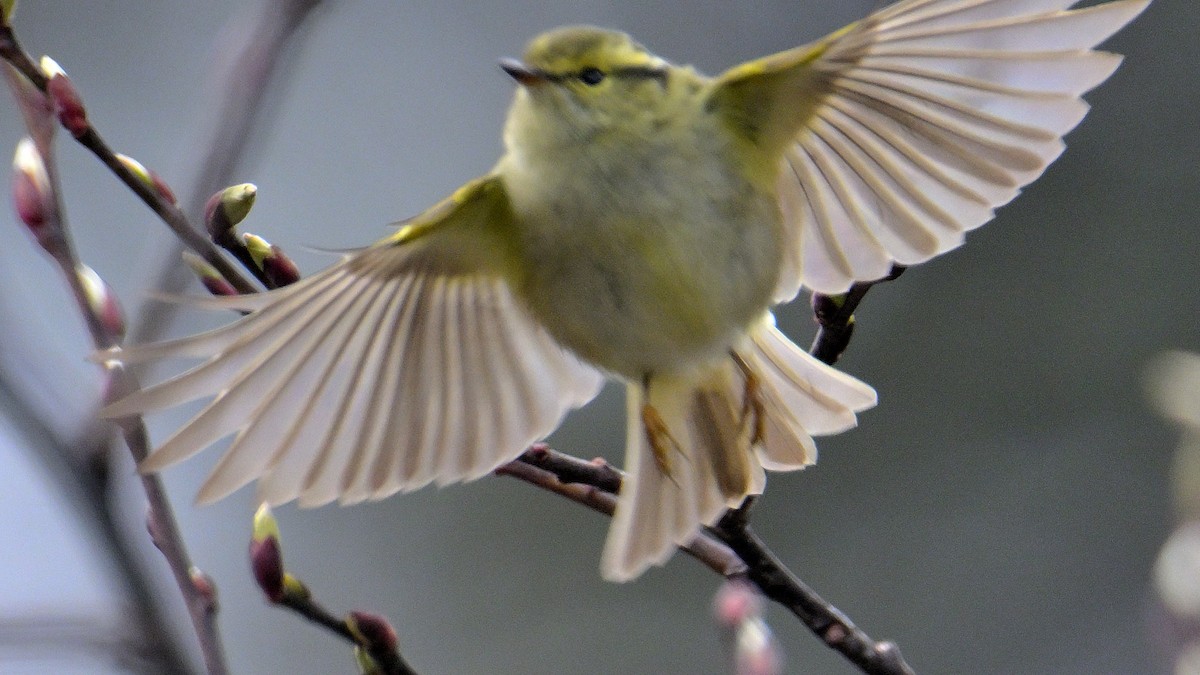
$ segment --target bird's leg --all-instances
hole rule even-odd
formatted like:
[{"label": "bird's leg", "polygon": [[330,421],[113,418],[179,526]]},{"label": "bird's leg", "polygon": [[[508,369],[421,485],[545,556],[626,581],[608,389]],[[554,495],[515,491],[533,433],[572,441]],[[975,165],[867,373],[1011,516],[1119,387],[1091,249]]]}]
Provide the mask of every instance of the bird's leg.
[{"label": "bird's leg", "polygon": [[765,437],[766,413],[761,394],[761,383],[757,375],[753,372],[748,363],[735,351],[730,351],[731,357],[743,376],[744,381],[742,415],[742,421],[743,429],[749,425],[751,435],[750,440],[751,446],[762,442]]},{"label": "bird's leg", "polygon": [[681,446],[671,433],[665,421],[656,408],[649,402],[650,396],[650,377],[648,373],[643,379],[643,388],[646,402],[642,406],[641,415],[646,437],[658,468],[660,472],[673,482],[671,452],[677,452],[683,455]]}]

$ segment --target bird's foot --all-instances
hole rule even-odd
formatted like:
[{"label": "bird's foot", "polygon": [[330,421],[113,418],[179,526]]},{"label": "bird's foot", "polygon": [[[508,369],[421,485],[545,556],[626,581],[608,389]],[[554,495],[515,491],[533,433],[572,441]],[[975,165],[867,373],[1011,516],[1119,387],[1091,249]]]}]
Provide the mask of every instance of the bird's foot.
[{"label": "bird's foot", "polygon": [[661,473],[673,482],[675,482],[672,472],[672,452],[683,454],[681,446],[671,433],[665,421],[657,410],[651,404],[647,403],[641,408],[642,421],[646,436],[656,464]]}]

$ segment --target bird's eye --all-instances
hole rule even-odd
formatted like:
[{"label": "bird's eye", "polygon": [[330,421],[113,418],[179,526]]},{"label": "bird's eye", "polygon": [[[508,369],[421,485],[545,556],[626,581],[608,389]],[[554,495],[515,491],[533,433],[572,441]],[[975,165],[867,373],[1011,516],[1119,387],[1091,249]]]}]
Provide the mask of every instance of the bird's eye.
[{"label": "bird's eye", "polygon": [[589,86],[593,86],[597,85],[605,79],[605,73],[600,69],[593,67],[587,67],[580,71],[578,76],[581,81]]}]

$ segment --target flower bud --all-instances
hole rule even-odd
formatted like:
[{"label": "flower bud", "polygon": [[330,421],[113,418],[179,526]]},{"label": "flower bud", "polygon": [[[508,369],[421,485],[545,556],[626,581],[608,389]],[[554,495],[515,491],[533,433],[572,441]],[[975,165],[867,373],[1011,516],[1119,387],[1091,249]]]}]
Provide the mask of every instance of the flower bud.
[{"label": "flower bud", "polygon": [[46,93],[53,102],[60,123],[76,138],[82,137],[90,127],[85,109],[77,90],[63,69],[50,56],[42,56],[40,66],[47,78]]},{"label": "flower bud", "polygon": [[30,230],[43,248],[47,248],[56,234],[48,231],[53,200],[52,190],[46,166],[32,139],[27,137],[18,142],[14,156],[13,164],[14,172],[12,182],[13,201],[18,217]]},{"label": "flower bud", "polygon": [[210,576],[198,568],[194,566],[189,569],[190,580],[198,594],[205,604],[206,613],[215,613],[218,609],[216,588]]},{"label": "flower bud", "polygon": [[132,157],[119,153],[114,154],[120,164],[134,175],[138,180],[151,189],[169,203],[176,204],[176,198],[173,192],[157,174]]},{"label": "flower bud", "polygon": [[254,204],[257,191],[256,185],[247,183],[229,187],[213,195],[206,204],[205,215],[207,229],[214,240],[219,240],[224,237],[228,237],[230,231],[246,217]]},{"label": "flower bud", "polygon": [[79,263],[76,267],[75,272],[84,291],[89,310],[110,338],[117,342],[123,339],[126,327],[123,312],[112,290],[94,270],[85,264]]},{"label": "flower bud", "polygon": [[253,573],[260,588],[271,602],[278,603],[284,598],[285,574],[283,567],[278,525],[268,505],[264,502],[254,515],[252,539],[249,549]]},{"label": "flower bud", "polygon": [[271,244],[261,237],[250,233],[246,233],[242,236],[244,244],[255,264],[259,269],[263,269],[265,259],[271,254]]},{"label": "flower bud", "polygon": [[396,651],[398,647],[398,640],[395,630],[386,618],[377,614],[359,611],[352,611],[344,622],[351,633],[360,644],[372,651]]},{"label": "flower bud", "polygon": [[16,8],[17,0],[0,0],[0,24],[6,25],[10,23]]},{"label": "flower bud", "polygon": [[307,601],[311,598],[311,593],[305,584],[290,573],[285,573],[283,579],[283,599],[294,603]]},{"label": "flower bud", "polygon": [[297,266],[282,250],[279,246],[270,243],[261,237],[250,233],[244,233],[243,238],[244,244],[254,262],[263,272],[270,287],[276,288],[288,285],[299,280],[301,275]]},{"label": "flower bud", "polygon": [[185,251],[182,255],[184,261],[198,277],[204,287],[213,295],[224,296],[238,295],[238,291],[211,265],[196,254]]}]

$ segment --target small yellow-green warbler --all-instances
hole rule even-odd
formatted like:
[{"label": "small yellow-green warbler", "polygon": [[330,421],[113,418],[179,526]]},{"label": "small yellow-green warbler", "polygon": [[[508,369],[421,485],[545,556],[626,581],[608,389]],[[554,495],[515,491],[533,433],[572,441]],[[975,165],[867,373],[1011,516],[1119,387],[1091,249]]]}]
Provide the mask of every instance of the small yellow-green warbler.
[{"label": "small yellow-green warbler", "polygon": [[237,436],[199,493],[200,502],[216,500],[257,478],[263,500],[349,503],[485,475],[552,431],[567,411],[591,400],[605,376],[628,383],[627,474],[602,558],[606,578],[625,580],[666,559],[729,506],[764,488],[765,470],[798,469],[816,460],[812,436],[845,431],[876,398],[872,388],[813,359],[776,329],[768,308],[793,298],[802,286],[830,294],[953,249],[1062,152],[1062,138],[1087,112],[1080,96],[1112,74],[1121,57],[1092,49],[1144,10],[1150,0],[1122,0],[1071,11],[1074,0],[903,0],[816,42],[734,67],[715,79],[668,63],[618,32],[576,26],[534,38],[522,60],[501,63],[518,85],[504,132],[505,152],[494,168],[375,244],[300,282],[265,294],[208,300],[209,305],[250,313],[226,327],[180,340],[107,352],[100,357],[134,364],[169,357],[204,357],[203,364],[111,405],[105,414],[122,416],[212,396],[214,400],[144,461],[143,470],[160,471],[236,431]]}]

